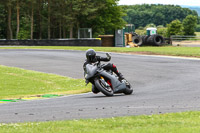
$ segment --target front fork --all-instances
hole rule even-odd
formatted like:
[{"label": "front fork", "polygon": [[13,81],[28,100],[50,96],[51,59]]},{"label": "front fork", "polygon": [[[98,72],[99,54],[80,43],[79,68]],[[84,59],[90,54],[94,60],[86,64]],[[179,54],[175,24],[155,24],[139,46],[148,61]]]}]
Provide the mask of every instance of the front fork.
[{"label": "front fork", "polygon": [[102,84],[103,83],[106,87],[110,87],[110,86],[106,81],[104,78],[105,77],[100,76],[100,80]]},{"label": "front fork", "polygon": [[[106,82],[107,81],[103,78],[105,77],[100,76],[100,79],[99,79],[101,82],[102,83],[107,87],[111,87],[112,86],[110,82],[110,84]],[[85,86],[87,86],[88,85],[90,81],[86,79],[85,82],[86,83]]]}]

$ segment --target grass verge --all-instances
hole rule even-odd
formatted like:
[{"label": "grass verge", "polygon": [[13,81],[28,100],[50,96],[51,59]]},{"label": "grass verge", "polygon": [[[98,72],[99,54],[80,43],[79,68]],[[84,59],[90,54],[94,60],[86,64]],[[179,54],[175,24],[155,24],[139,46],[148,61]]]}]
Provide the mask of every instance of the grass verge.
[{"label": "grass verge", "polygon": [[[113,133],[124,132],[122,133],[137,132],[143,132],[141,133],[150,132],[166,132],[166,133],[170,132],[175,133],[180,132],[185,133],[196,132],[200,132],[200,112],[186,112],[182,113],[176,113],[166,114],[147,116],[141,116],[123,117],[103,119],[74,120],[70,121],[60,121],[44,122],[22,123],[8,124],[0,123],[0,132],[7,133],[15,133],[28,132],[32,133],[39,132],[46,132],[50,133],[59,132],[78,132],[85,133],[83,132]],[[0,66],[0,98],[13,98],[26,96],[31,95],[50,93],[55,93],[70,94],[75,93],[88,92],[90,87],[85,88],[84,84],[84,80],[73,79],[66,77],[51,74],[47,74],[15,68]],[[170,47],[160,47],[128,48],[100,48],[96,47],[94,48],[96,51],[119,52],[132,52],[130,53],[139,52],[149,52],[155,54],[186,56],[200,57],[200,48]],[[29,48],[32,49],[54,49],[77,50],[86,50],[92,47],[9,47],[7,48],[16,49],[22,48],[25,49]]]},{"label": "grass verge", "polygon": [[53,74],[49,74],[33,71],[16,68],[3,66],[0,66],[0,99],[7,98],[18,98],[26,96],[34,95],[51,93],[56,94],[69,94],[82,93],[90,91],[90,85],[86,87],[83,79],[74,79],[67,77],[57,75]]},{"label": "grass verge", "polygon": [[32,46],[28,47],[0,47],[0,49],[43,49],[60,50],[80,50],[85,51],[90,48],[92,48],[96,50],[96,51],[113,52],[131,53],[136,54],[145,54],[162,55],[178,56],[195,57],[200,57],[200,47],[174,47],[170,46],[162,47],[143,47],[135,48],[117,47],[79,47],[61,46]]},{"label": "grass verge", "polygon": [[0,126],[0,132],[7,133],[18,133],[27,132],[32,133],[41,132],[56,133],[54,132],[61,133],[67,132],[70,133],[95,133],[93,132],[102,133],[129,133],[133,132],[144,133],[150,133],[148,132],[159,133],[195,133],[200,132],[200,112],[185,112],[181,113],[173,113],[156,115],[144,116],[119,117],[115,118],[97,119],[79,120],[63,121],[43,122],[23,123],[9,124],[5,124],[1,123]]}]

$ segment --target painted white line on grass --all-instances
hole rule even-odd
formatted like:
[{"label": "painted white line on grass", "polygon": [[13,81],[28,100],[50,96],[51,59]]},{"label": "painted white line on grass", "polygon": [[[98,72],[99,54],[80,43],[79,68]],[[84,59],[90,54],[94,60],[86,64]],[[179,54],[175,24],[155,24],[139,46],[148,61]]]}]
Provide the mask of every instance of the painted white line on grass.
[{"label": "painted white line on grass", "polygon": [[129,55],[138,56],[149,57],[164,58],[178,59],[189,60],[200,60],[200,58],[190,57],[185,57],[175,56],[161,55],[147,55],[133,54],[124,53],[110,52],[98,52],[101,53],[110,53],[114,54]]},{"label": "painted white line on grass", "polygon": [[177,59],[192,60],[200,60],[200,58],[188,57],[184,57],[174,56],[160,55],[137,55],[140,56],[148,56],[153,57],[166,58],[171,58],[174,59],[172,58]]}]

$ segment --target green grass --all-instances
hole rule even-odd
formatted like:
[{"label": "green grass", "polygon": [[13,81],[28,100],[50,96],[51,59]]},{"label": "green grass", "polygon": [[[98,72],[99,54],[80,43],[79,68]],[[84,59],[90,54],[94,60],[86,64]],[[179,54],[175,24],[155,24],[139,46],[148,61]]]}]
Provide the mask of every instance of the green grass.
[{"label": "green grass", "polygon": [[42,122],[25,123],[5,124],[0,124],[0,132],[5,133],[26,133],[24,132],[33,133],[88,133],[137,133],[192,133],[199,133],[200,131],[200,112],[185,112],[183,113],[175,113],[165,114],[146,116],[139,116],[123,117],[113,118],[99,119],[77,120],[64,121]]},{"label": "green grass", "polygon": [[196,36],[200,36],[200,32],[195,32]]},{"label": "green grass", "polygon": [[163,55],[180,56],[196,57],[200,57],[200,47],[169,47],[171,46],[165,47],[141,47],[137,48],[113,47],[78,47],[60,46],[35,46],[31,47],[0,47],[0,49],[42,49],[67,50],[80,50],[85,51],[90,48],[92,48],[96,50],[97,51],[112,52],[116,52],[141,54],[152,54]]},{"label": "green grass", "polygon": [[[145,116],[119,117],[115,118],[99,119],[75,120],[67,121],[36,122],[28,123],[18,123],[8,124],[0,123],[0,132],[5,133],[23,133],[27,132],[32,133],[56,133],[54,132],[61,133],[71,132],[80,133],[88,133],[92,132],[105,133],[128,133],[132,132],[145,133],[153,132],[158,133],[193,133],[200,132],[200,112],[186,112],[182,113],[175,113]],[[80,79],[74,79],[66,77],[50,74],[43,73],[15,68],[10,67],[0,66],[0,99],[5,98],[16,98],[28,96],[33,95],[50,93],[63,94],[81,93],[90,91],[91,86],[85,87],[84,80]],[[153,47],[131,48],[105,48],[97,47],[93,49],[98,51],[119,52],[148,52],[156,54],[172,55],[185,56],[195,56],[200,57],[200,48],[170,47]],[[79,50],[86,50],[92,47],[13,47],[19,50],[19,48],[54,49]]]},{"label": "green grass", "polygon": [[34,71],[26,70],[21,69],[17,68],[2,66],[0,66],[0,99],[5,98],[18,98],[26,96],[41,94],[53,93],[54,94],[68,94],[81,93],[90,91],[90,85],[86,87],[83,79],[74,79],[67,77],[51,74],[42,73]]}]

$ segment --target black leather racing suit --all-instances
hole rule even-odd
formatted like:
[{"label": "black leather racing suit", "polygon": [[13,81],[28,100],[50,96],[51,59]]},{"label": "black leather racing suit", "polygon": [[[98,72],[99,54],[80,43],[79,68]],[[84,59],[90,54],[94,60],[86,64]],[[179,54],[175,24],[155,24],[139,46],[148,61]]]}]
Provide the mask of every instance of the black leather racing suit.
[{"label": "black leather racing suit", "polygon": [[[111,60],[111,58],[107,57],[95,56],[97,57],[93,60],[95,61],[90,62],[92,61],[86,60],[86,61],[83,66],[84,71],[85,71],[85,67],[88,63],[89,64],[95,63],[99,61],[103,61],[107,62]],[[111,63],[107,63],[109,64],[106,64],[102,67],[106,70],[111,70],[119,76],[121,76],[121,75],[118,71],[115,65]]]},{"label": "black leather racing suit", "polygon": [[[106,57],[96,56],[94,60],[92,61],[86,60],[83,66],[84,71],[85,73],[86,66],[87,64],[91,64],[95,63],[99,61],[103,61],[107,62],[111,60],[111,57]],[[123,77],[121,73],[119,73],[115,65],[111,63],[109,63],[102,66],[105,70],[111,70],[122,79]],[[99,91],[93,84],[92,86],[92,92],[94,93],[98,93]]]}]

